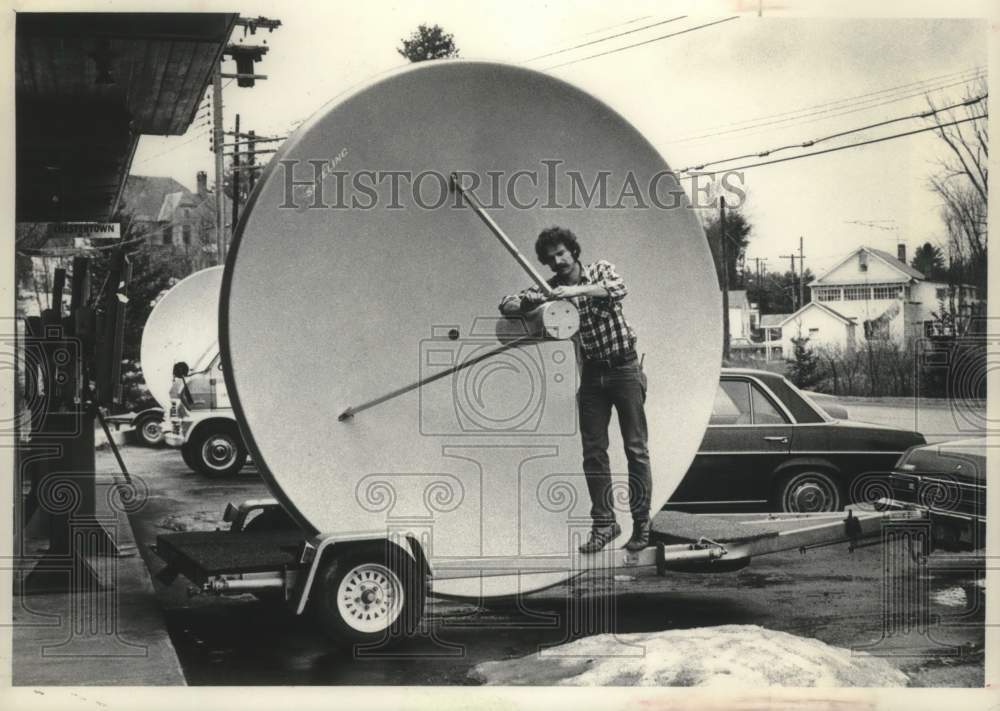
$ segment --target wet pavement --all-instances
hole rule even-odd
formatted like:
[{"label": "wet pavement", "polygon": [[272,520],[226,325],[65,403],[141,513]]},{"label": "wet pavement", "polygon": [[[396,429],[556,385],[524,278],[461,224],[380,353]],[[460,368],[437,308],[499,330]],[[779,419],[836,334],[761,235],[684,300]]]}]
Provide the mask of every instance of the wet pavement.
[{"label": "wet pavement", "polygon": [[[356,650],[353,655],[336,651],[311,617],[297,617],[279,605],[265,604],[248,595],[230,598],[188,595],[189,583],[181,577],[167,587],[156,581],[157,595],[189,685],[263,684],[277,685],[472,684],[467,672],[478,662],[523,656],[589,634],[614,631],[620,633],[737,624],[754,625],[814,638],[838,646],[883,655],[910,677],[913,686],[979,686],[983,685],[985,591],[970,577],[924,576],[918,608],[910,609],[908,629],[886,611],[887,591],[899,582],[884,574],[883,547],[873,546],[849,552],[846,545],[764,557],[740,572],[708,575],[672,573],[661,579],[650,568],[606,579],[586,577],[513,601],[480,604],[430,600],[423,632],[388,649]],[[210,479],[188,471],[177,451],[129,446],[122,450],[127,466],[148,488],[147,502],[131,517],[138,545],[153,573],[163,565],[147,548],[161,532],[227,527],[220,519],[226,503],[270,496],[252,465],[233,478]],[[98,467],[109,472],[116,464],[109,452],[98,452]]]}]

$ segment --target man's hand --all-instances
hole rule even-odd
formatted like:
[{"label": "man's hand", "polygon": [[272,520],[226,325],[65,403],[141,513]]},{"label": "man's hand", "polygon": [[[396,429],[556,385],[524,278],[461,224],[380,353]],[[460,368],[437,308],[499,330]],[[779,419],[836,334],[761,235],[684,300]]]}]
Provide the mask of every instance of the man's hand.
[{"label": "man's hand", "polygon": [[535,306],[547,300],[546,296],[540,292],[528,291],[517,297],[517,296],[505,299],[500,308],[501,312],[505,315],[514,315],[522,313],[523,310],[529,310]]},{"label": "man's hand", "polygon": [[582,295],[583,288],[579,286],[564,286],[555,287],[553,290],[553,296],[558,299],[568,299]]}]

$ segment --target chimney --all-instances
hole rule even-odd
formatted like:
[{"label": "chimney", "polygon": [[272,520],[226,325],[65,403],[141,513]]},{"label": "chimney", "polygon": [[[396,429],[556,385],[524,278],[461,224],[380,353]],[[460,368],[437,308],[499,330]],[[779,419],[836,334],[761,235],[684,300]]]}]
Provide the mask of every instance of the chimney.
[{"label": "chimney", "polygon": [[198,197],[203,198],[207,195],[208,191],[207,186],[207,173],[204,171],[198,171],[196,175],[197,185],[197,193]]},{"label": "chimney", "polygon": [[906,264],[906,247],[905,243],[899,243],[897,246],[897,256],[900,261]]}]

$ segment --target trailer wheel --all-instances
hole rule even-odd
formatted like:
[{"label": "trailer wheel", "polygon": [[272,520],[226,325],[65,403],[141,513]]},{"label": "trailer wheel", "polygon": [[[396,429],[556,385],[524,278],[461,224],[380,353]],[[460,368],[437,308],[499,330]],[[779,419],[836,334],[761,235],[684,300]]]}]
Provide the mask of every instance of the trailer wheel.
[{"label": "trailer wheel", "polygon": [[840,487],[830,474],[821,470],[798,470],[780,482],[776,494],[776,503],[779,511],[792,513],[807,513],[840,511],[843,507]]},{"label": "trailer wheel", "polygon": [[164,440],[164,434],[162,430],[162,415],[156,414],[150,414],[138,418],[134,425],[135,436],[139,443],[149,447],[155,447],[161,445]]},{"label": "trailer wheel", "polygon": [[398,547],[387,542],[383,544],[367,544],[350,548],[328,560],[319,571],[314,608],[320,622],[335,643],[344,646],[396,641],[415,632],[422,616],[425,600],[424,579],[419,567]]},{"label": "trailer wheel", "polygon": [[195,471],[210,476],[231,476],[237,474],[245,464],[247,457],[247,450],[237,429],[231,425],[222,427],[209,427],[195,433],[191,443]]}]

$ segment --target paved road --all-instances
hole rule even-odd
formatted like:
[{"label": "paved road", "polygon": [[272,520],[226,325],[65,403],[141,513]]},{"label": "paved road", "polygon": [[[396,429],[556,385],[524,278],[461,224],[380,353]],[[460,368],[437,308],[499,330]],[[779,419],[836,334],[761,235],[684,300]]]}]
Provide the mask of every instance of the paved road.
[{"label": "paved road", "polygon": [[[877,545],[850,553],[843,547],[765,557],[739,573],[709,575],[675,574],[659,579],[651,570],[613,583],[615,596],[606,584],[587,578],[535,594],[518,603],[479,605],[436,601],[429,605],[429,630],[387,656],[353,658],[334,652],[310,618],[298,618],[246,596],[236,598],[188,597],[183,578],[167,587],[156,585],[189,684],[469,684],[468,669],[482,661],[522,656],[581,635],[616,629],[619,633],[731,624],[756,625],[814,638],[838,646],[884,653],[919,686],[982,686],[983,680],[984,630],[984,591],[970,579],[927,577],[920,610],[929,613],[929,627],[916,626],[911,634],[884,636],[895,629],[883,609],[883,589],[899,582],[883,576],[883,549]],[[146,548],[158,535],[173,530],[205,530],[224,525],[220,517],[226,503],[269,495],[252,466],[233,479],[210,479],[187,471],[177,451],[127,446],[122,453],[134,476],[142,477],[149,490],[148,502],[132,517],[137,540],[154,572],[163,566]],[[108,451],[98,452],[98,467],[111,472],[116,464]],[[609,603],[612,623],[588,624]]]}]

